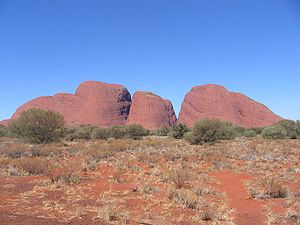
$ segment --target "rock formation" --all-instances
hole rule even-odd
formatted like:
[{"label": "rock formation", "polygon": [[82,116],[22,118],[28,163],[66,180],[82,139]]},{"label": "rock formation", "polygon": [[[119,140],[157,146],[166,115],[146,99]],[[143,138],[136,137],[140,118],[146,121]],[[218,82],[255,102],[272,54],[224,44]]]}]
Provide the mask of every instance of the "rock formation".
[{"label": "rock formation", "polygon": [[77,89],[76,94],[66,94],[62,93],[52,96],[36,98],[26,103],[19,108],[17,110],[12,117],[12,119],[17,119],[21,112],[25,111],[31,108],[36,108],[53,110],[61,113],[69,124],[88,124],[101,126],[124,125],[128,117],[131,101],[131,96],[127,89],[124,86],[115,84],[108,84],[100,82],[88,81],[81,84]]},{"label": "rock formation", "polygon": [[128,120],[128,124],[140,124],[144,127],[148,129],[152,129],[171,126],[176,122],[176,116],[172,104],[169,100],[165,100],[161,98],[161,97],[150,92],[146,92],[138,91],[133,95],[132,99],[132,103]]},{"label": "rock formation", "polygon": [[232,122],[233,124],[245,127],[259,127],[271,125],[281,120],[281,117],[277,116],[269,109],[265,106],[253,100],[242,94],[231,92],[221,86],[208,84],[210,85],[206,85],[193,87],[190,92],[186,95],[182,104],[179,116],[178,123],[185,124],[190,127],[194,124],[195,121],[206,118],[215,119]]}]

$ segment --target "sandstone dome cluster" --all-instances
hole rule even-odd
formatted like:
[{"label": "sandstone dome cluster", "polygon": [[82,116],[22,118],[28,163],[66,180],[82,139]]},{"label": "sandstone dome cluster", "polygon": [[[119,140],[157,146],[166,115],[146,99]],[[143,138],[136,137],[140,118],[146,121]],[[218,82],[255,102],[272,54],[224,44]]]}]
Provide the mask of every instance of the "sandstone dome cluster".
[{"label": "sandstone dome cluster", "polygon": [[[53,110],[61,113],[69,125],[94,125],[106,127],[110,126],[132,124],[139,124],[148,129],[153,129],[171,126],[177,123],[185,124],[191,127],[195,121],[206,118],[217,119],[231,122],[236,125],[246,127],[259,127],[271,125],[281,120],[281,117],[275,114],[265,106],[239,93],[231,92],[221,86],[212,84],[193,87],[186,95],[182,104],[178,120],[177,119],[171,101],[162,98],[152,92],[138,91],[131,95],[125,86],[117,84],[111,84],[95,81],[88,81],[81,83],[74,94],[65,93],[61,93],[50,96],[45,96],[36,98],[20,106],[13,115],[11,119],[17,119],[23,111],[34,108]],[[6,125],[10,120],[0,121],[1,125]]]}]

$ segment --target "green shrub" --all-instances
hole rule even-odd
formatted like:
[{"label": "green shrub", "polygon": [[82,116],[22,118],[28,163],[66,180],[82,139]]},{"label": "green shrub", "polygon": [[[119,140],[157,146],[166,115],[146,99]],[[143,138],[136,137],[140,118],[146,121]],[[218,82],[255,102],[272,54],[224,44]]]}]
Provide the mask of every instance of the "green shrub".
[{"label": "green shrub", "polygon": [[235,139],[238,135],[239,133],[237,127],[232,124],[227,122],[223,122],[222,126],[221,139],[226,140],[231,140]]},{"label": "green shrub", "polygon": [[7,127],[3,126],[0,125],[0,137],[6,137],[10,136],[9,131],[9,129]]},{"label": "green shrub", "polygon": [[127,126],[126,125],[125,130],[126,136],[135,140],[141,139],[141,137],[146,136],[148,134],[146,129],[145,129],[140,125],[136,124],[132,124]]},{"label": "green shrub", "polygon": [[214,143],[215,142],[219,139],[221,139],[223,130],[223,124],[222,122],[218,120],[213,120],[206,119],[196,122],[192,128],[192,133],[187,135],[186,134],[186,139],[189,143],[194,144]]},{"label": "green shrub", "polygon": [[78,127],[72,127],[68,129],[67,140],[81,139],[89,140],[92,139],[92,135],[94,130],[99,128],[100,127],[89,125],[82,125]]},{"label": "green shrub", "polygon": [[182,139],[184,137],[185,133],[187,133],[189,130],[187,126],[182,124],[176,124],[172,126],[171,130],[168,134],[168,136],[178,139]]},{"label": "green shrub", "polygon": [[276,125],[276,126],[267,127],[263,129],[262,134],[263,137],[267,139],[281,139],[286,138],[287,134],[287,133],[284,128],[283,128],[280,126]]},{"label": "green shrub", "polygon": [[257,132],[256,134],[255,130],[251,129],[246,129],[243,134],[243,136],[248,138],[252,138],[257,136]]},{"label": "green shrub", "polygon": [[121,126],[114,126],[109,128],[110,137],[117,139],[120,139],[124,137],[125,135],[125,127]]},{"label": "green shrub", "polygon": [[286,137],[292,139],[296,139],[300,137],[300,133],[299,120],[298,122],[291,120],[283,120],[281,121],[274,126],[278,126],[282,128],[287,132]]},{"label": "green shrub", "polygon": [[111,134],[109,129],[107,128],[102,128],[98,127],[100,128],[96,128],[92,130],[91,137],[93,139],[100,139],[105,140],[109,138]]},{"label": "green shrub", "polygon": [[169,127],[162,127],[160,128],[159,128],[155,130],[151,131],[151,135],[162,136],[169,136],[167,135],[171,132],[171,128]]},{"label": "green shrub", "polygon": [[13,134],[24,139],[25,140],[31,143],[48,143],[56,141],[64,137],[66,133],[65,123],[66,124],[63,116],[57,112],[49,110],[31,109],[22,113],[21,113],[20,117],[13,122],[10,126],[10,129]]},{"label": "green shrub", "polygon": [[257,135],[260,135],[262,132],[264,128],[265,127],[254,127],[256,128],[251,128],[251,130],[254,130]]}]

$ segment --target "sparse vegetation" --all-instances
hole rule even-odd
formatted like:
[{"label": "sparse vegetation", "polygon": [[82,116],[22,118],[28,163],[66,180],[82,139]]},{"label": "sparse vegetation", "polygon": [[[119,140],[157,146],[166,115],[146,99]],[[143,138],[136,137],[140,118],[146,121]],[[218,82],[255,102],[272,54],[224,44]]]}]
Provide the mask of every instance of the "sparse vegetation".
[{"label": "sparse vegetation", "polygon": [[140,125],[136,124],[132,124],[125,127],[125,132],[126,136],[135,140],[141,139],[143,137],[148,135],[147,130],[146,130]]},{"label": "sparse vegetation", "polygon": [[10,129],[13,134],[24,139],[25,140],[31,143],[42,143],[44,144],[52,142],[57,141],[65,136],[66,131],[64,117],[60,114],[56,112],[48,110],[35,109],[31,109],[22,113],[21,113],[20,117],[11,124]]},{"label": "sparse vegetation", "polygon": [[185,136],[185,138],[189,143],[194,144],[214,143],[218,140],[224,139],[225,140],[229,140],[233,139],[237,136],[238,132],[236,127],[230,123],[224,122],[218,121],[220,120],[210,119],[206,119],[196,122],[194,125],[191,132],[188,132]]}]

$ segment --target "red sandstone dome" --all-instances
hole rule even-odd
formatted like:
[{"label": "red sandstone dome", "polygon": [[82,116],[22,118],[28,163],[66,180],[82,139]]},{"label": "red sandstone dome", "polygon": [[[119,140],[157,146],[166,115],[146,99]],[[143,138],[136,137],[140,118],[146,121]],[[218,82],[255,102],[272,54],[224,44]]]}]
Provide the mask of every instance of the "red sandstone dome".
[{"label": "red sandstone dome", "polygon": [[17,119],[21,112],[25,111],[31,108],[36,108],[53,110],[61,113],[69,124],[87,124],[103,126],[121,125],[125,124],[128,116],[131,103],[131,96],[127,89],[124,86],[115,84],[109,84],[93,81],[87,81],[80,84],[75,94],[57,94],[53,96],[41,97],[34,99],[26,103],[19,108],[17,110],[12,117],[12,119]]},{"label": "red sandstone dome", "polygon": [[161,98],[161,97],[150,92],[146,92],[138,91],[133,95],[132,99],[132,103],[128,120],[128,124],[139,124],[148,129],[153,129],[161,127],[165,127],[172,126],[176,121],[176,116],[172,104],[169,100],[165,100]]},{"label": "red sandstone dome", "polygon": [[242,94],[231,92],[221,86],[209,84],[210,85],[206,85],[193,87],[190,92],[186,95],[182,104],[179,116],[178,123],[185,124],[190,127],[194,124],[195,121],[206,118],[232,122],[233,124],[245,127],[259,127],[271,125],[281,120],[282,118],[275,114],[265,106],[257,102]]}]

